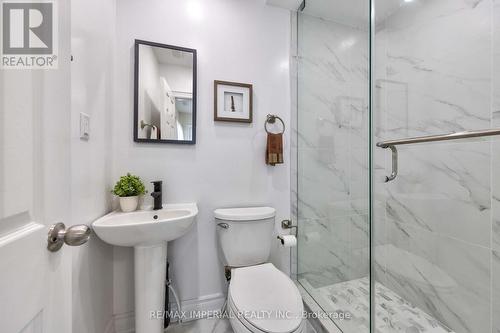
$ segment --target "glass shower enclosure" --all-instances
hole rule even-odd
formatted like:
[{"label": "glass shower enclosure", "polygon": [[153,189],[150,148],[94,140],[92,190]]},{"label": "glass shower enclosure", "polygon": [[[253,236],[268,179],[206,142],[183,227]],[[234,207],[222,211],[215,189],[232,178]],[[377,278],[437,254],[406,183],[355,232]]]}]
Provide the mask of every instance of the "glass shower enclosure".
[{"label": "glass shower enclosure", "polygon": [[500,135],[414,143],[397,146],[397,174],[393,180],[387,181],[394,169],[392,148],[379,142],[425,136],[439,136],[451,133],[500,129],[500,0],[306,0],[294,21],[295,70],[294,136],[293,213],[299,227],[295,264],[297,282],[324,312],[331,314],[331,319],[341,332],[414,333],[423,332],[500,333],[500,148]]},{"label": "glass shower enclosure", "polygon": [[[340,319],[344,315],[356,315],[351,320],[341,319],[335,322],[343,330],[355,332],[369,332],[370,322],[370,274],[369,164],[369,3],[346,1],[341,12],[334,1],[307,1],[297,17],[297,108],[296,123],[297,145],[297,188],[296,217],[299,225],[297,263],[297,279],[301,285],[327,313],[335,313]],[[350,307],[354,298],[357,303]]]}]

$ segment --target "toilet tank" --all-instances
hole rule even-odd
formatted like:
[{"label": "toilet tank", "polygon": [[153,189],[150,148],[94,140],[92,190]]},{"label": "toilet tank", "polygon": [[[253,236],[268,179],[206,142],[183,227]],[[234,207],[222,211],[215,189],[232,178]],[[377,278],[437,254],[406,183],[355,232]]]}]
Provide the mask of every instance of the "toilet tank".
[{"label": "toilet tank", "polygon": [[239,208],[217,209],[214,211],[215,221],[217,225],[217,232],[223,259],[225,265],[233,267],[238,267],[249,266],[267,262],[269,257],[272,244],[275,215],[275,209],[270,207],[250,207],[246,208]]}]

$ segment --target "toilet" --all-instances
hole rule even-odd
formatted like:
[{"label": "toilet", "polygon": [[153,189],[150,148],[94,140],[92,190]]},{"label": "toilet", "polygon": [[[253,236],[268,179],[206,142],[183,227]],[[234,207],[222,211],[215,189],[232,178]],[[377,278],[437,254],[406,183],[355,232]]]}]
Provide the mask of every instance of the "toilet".
[{"label": "toilet", "polygon": [[273,235],[275,215],[275,209],[270,207],[251,207],[243,208],[218,209],[214,211],[218,237],[223,260],[225,267],[230,270],[231,275],[228,293],[227,308],[231,325],[235,333],[305,333],[305,319],[303,319],[303,304],[299,290],[291,279],[272,264],[267,262],[274,239]]}]

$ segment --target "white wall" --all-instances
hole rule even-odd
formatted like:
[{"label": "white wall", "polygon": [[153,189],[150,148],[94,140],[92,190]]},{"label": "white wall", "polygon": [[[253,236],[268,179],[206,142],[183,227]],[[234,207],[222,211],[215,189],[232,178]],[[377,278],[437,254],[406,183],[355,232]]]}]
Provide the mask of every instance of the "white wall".
[{"label": "white wall", "polygon": [[[114,179],[127,172],[137,173],[147,182],[158,179],[164,181],[164,202],[198,202],[199,214],[196,225],[186,236],[170,244],[169,251],[173,280],[183,302],[196,302],[201,298],[207,300],[220,297],[225,290],[222,266],[219,260],[212,210],[218,207],[258,205],[271,205],[277,208],[277,221],[290,216],[290,155],[286,153],[284,165],[273,167],[265,166],[264,159],[266,137],[263,127],[266,114],[273,113],[280,115],[286,123],[290,124],[289,63],[290,15],[286,10],[266,6],[263,0],[254,1],[240,0],[186,1],[150,0],[146,1],[121,0],[117,4],[117,62],[115,87],[117,96],[114,110],[113,138]],[[135,38],[198,49],[197,144],[193,146],[154,144],[137,144],[132,141],[133,113],[133,46]],[[218,79],[254,84],[254,124],[217,123],[213,122],[213,81]],[[133,272],[132,249],[116,247],[114,253],[114,311],[118,314],[133,311]],[[288,271],[290,251],[278,249],[276,243],[272,261],[283,270]],[[289,141],[289,131],[285,138],[287,148]]]},{"label": "white wall", "polygon": [[[71,160],[72,182],[71,187],[72,203],[71,208],[72,224],[90,224],[97,218],[107,213],[110,209],[111,167],[111,157],[110,153],[112,134],[111,112],[113,101],[114,26],[115,8],[115,0],[72,0],[71,5],[71,46],[74,59],[71,66]],[[111,246],[104,244],[95,236],[84,246],[64,249],[73,251],[73,333],[104,333],[112,317],[113,268],[113,251]],[[79,137],[79,112],[89,113],[91,120],[90,140],[82,141]]]}]

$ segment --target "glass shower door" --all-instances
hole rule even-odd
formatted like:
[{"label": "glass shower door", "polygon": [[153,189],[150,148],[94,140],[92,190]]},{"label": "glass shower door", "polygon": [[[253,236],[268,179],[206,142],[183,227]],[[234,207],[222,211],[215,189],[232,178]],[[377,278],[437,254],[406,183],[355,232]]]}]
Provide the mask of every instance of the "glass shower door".
[{"label": "glass shower door", "polygon": [[[374,207],[373,224],[374,240],[373,257],[375,286],[374,323],[377,332],[434,332],[481,333],[500,332],[500,231],[500,142],[498,138],[467,139],[399,146],[399,174],[393,181],[385,183],[379,180],[391,172],[391,152],[374,146]],[[374,142],[418,136],[487,129],[500,127],[500,5],[500,1],[414,0],[374,0],[375,12],[373,51],[373,98]]]},{"label": "glass shower door", "polygon": [[369,38],[368,24],[369,1],[348,1],[308,0],[297,18],[297,82],[296,147],[297,151],[296,216],[299,226],[297,280],[343,332],[362,333],[369,332],[370,323],[369,242],[370,238],[369,225]]}]

